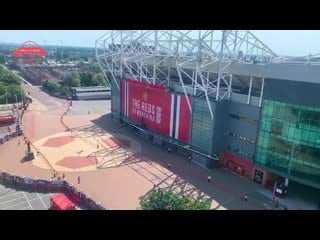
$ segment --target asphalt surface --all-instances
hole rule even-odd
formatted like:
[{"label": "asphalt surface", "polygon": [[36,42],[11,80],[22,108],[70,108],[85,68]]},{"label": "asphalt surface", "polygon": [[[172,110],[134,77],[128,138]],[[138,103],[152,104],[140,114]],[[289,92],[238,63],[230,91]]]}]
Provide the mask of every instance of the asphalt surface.
[{"label": "asphalt surface", "polygon": [[53,193],[43,193],[23,191],[17,190],[0,185],[0,210],[48,210],[50,206],[50,197]]},{"label": "asphalt surface", "polygon": [[72,107],[70,113],[67,114],[72,115],[86,115],[90,110],[90,114],[100,114],[102,115],[111,112],[111,107],[110,100],[92,100],[88,101],[78,100],[74,100],[72,103]]}]

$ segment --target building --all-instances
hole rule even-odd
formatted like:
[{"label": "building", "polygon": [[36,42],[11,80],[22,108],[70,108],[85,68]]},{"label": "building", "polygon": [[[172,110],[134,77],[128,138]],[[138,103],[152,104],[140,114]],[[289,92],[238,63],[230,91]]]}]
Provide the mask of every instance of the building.
[{"label": "building", "polygon": [[95,100],[110,99],[111,97],[111,90],[109,87],[97,86],[95,87],[76,87],[72,88],[72,98],[75,100]]},{"label": "building", "polygon": [[[129,123],[137,129],[137,134],[161,146],[191,157],[192,161],[209,168],[224,167],[253,180],[267,187],[273,186],[276,181],[283,181],[288,186],[289,180],[320,189],[320,79],[320,66],[310,58],[297,61],[280,57],[248,31],[217,31],[200,31],[196,34],[191,35],[182,31],[156,31],[140,32],[114,31],[97,40],[97,57],[111,81],[112,97],[112,113],[114,117]],[[136,37],[136,41],[154,43],[154,47],[145,52],[142,48],[130,44]],[[130,49],[123,47],[130,45]]]}]

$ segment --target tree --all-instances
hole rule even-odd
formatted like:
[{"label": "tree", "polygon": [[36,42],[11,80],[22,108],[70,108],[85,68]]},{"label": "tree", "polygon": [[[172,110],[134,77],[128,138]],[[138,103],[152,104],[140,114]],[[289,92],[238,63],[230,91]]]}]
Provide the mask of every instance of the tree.
[{"label": "tree", "polygon": [[153,189],[145,199],[141,201],[140,205],[143,210],[210,210],[210,206],[211,204],[209,200],[203,199],[194,199],[188,198],[181,194],[175,193],[172,190]]},{"label": "tree", "polygon": [[101,71],[100,65],[96,62],[93,62],[91,65],[91,71],[95,73],[100,73]]},{"label": "tree", "polygon": [[6,62],[6,57],[2,54],[0,54],[0,64],[5,64]]},{"label": "tree", "polygon": [[78,72],[69,72],[71,73],[67,73],[64,78],[64,85],[71,87],[79,87],[81,82],[80,81],[80,77]]},{"label": "tree", "polygon": [[21,86],[16,84],[11,84],[7,86],[7,90],[8,98],[9,103],[12,103],[18,101],[18,102],[22,100],[21,97]]},{"label": "tree", "polygon": [[80,73],[80,78],[82,87],[83,86],[94,86],[93,83],[92,74],[88,72],[82,72],[84,73]]},{"label": "tree", "polygon": [[20,84],[20,79],[15,75],[13,73],[6,70],[4,70],[0,76],[0,81],[3,82],[10,84]]},{"label": "tree", "polygon": [[100,74],[96,74],[95,78],[93,80],[93,86],[105,86],[107,82],[105,78],[102,73],[98,73]]},{"label": "tree", "polygon": [[62,86],[60,89],[60,95],[63,96],[69,96],[70,95],[70,91],[68,87],[66,86]]},{"label": "tree", "polygon": [[60,91],[61,85],[58,83],[52,81],[46,80],[43,84],[43,88],[49,92],[54,94],[57,95],[61,92]]}]

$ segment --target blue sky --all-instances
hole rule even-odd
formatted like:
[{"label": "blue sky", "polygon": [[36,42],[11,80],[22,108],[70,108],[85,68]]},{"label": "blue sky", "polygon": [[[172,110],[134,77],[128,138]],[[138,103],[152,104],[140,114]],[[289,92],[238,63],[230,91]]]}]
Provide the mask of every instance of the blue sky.
[{"label": "blue sky", "polygon": [[[36,30],[0,30],[0,42],[5,42],[22,43],[28,40],[36,41],[39,45],[46,44],[53,45],[76,46],[84,46],[93,47],[96,39],[103,34],[108,30]],[[320,53],[320,30],[253,30],[252,32],[261,40],[275,52],[280,55],[304,56],[310,54]]]}]

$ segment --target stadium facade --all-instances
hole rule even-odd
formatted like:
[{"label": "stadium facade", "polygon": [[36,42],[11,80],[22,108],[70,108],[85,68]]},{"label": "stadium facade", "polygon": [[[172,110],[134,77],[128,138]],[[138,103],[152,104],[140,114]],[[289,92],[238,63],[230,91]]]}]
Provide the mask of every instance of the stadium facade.
[{"label": "stadium facade", "polygon": [[184,155],[196,163],[208,168],[225,167],[239,174],[267,186],[272,186],[275,181],[284,180],[287,185],[290,180],[320,189],[320,66],[310,57],[297,61],[279,56],[248,31],[158,31],[111,31],[100,37],[96,42],[96,53],[100,65],[109,80],[112,91],[112,116],[134,127],[138,135],[156,144]]}]

